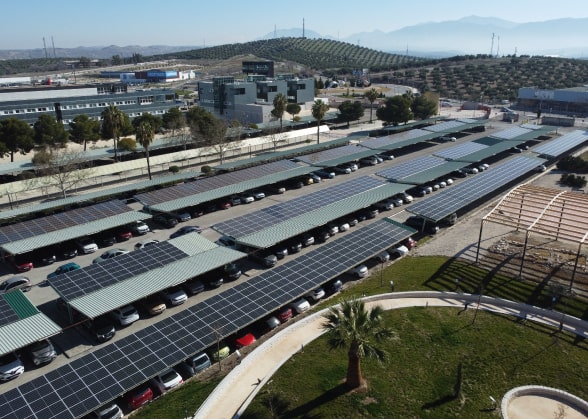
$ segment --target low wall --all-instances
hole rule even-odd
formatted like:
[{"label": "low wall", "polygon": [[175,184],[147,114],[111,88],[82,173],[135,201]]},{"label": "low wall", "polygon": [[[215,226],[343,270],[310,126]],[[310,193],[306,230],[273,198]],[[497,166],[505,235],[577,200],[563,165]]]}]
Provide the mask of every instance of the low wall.
[{"label": "low wall", "polygon": [[504,419],[509,419],[508,410],[509,405],[516,397],[529,396],[539,396],[559,401],[588,417],[588,403],[578,397],[564,391],[553,388],[541,386],[530,385],[515,388],[506,393],[501,402],[501,412]]}]

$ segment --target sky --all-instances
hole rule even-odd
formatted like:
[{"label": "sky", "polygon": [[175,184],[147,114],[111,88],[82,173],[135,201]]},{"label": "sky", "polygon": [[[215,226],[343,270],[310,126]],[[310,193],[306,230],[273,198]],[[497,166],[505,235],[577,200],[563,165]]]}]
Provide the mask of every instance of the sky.
[{"label": "sky", "polygon": [[99,0],[95,1],[81,0],[27,0],[23,3],[5,0],[1,3],[2,21],[0,28],[0,49],[32,49],[43,48],[43,37],[48,48],[71,48],[81,46],[138,45],[207,46],[254,41],[275,30],[301,28],[304,18],[306,29],[339,39],[361,32],[381,31],[386,32],[421,23],[455,20],[468,16],[494,17],[516,22],[531,22],[570,17],[579,18],[588,17],[588,9],[584,0],[503,0],[481,1],[457,0],[420,0],[415,3],[395,0],[337,1],[300,0],[281,2],[262,0],[247,1],[239,0],[212,1],[208,0]]}]

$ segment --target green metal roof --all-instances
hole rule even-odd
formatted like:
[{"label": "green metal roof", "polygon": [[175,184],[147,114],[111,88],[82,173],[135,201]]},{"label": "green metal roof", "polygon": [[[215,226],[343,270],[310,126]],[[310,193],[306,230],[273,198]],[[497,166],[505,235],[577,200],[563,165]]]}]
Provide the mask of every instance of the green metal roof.
[{"label": "green metal roof", "polygon": [[485,159],[496,155],[506,151],[510,149],[523,141],[504,140],[486,148],[482,149],[461,157],[455,159],[455,161],[459,161],[469,163],[474,163],[479,162]]},{"label": "green metal roof", "polygon": [[185,172],[167,176],[157,177],[152,180],[143,181],[121,186],[78,195],[73,195],[63,199],[59,199],[35,205],[27,206],[4,211],[0,211],[0,220],[8,220],[33,213],[37,213],[54,210],[60,208],[66,208],[72,205],[92,201],[98,201],[108,197],[115,196],[131,191],[148,189],[156,186],[174,183],[199,176],[201,172]]},{"label": "green metal roof", "polygon": [[193,233],[168,241],[182,250],[189,251],[189,256],[160,268],[154,269],[75,299],[67,302],[74,308],[90,318],[94,318],[118,308],[132,303],[142,298],[187,281],[197,276],[235,261],[247,257],[244,253],[225,247],[217,245],[197,234]]},{"label": "green metal roof", "polygon": [[151,215],[141,212],[129,211],[84,224],[81,224],[67,228],[42,234],[13,242],[3,244],[1,247],[7,252],[11,254],[20,254],[47,246],[52,244],[59,243],[87,235],[94,234],[111,228],[129,224],[136,221],[150,219]]},{"label": "green metal roof", "polygon": [[266,248],[317,227],[322,226],[334,220],[366,207],[372,204],[388,198],[402,191],[406,190],[406,185],[393,183],[389,183],[382,186],[330,204],[316,210],[311,211],[246,236],[235,238],[239,243],[253,247],[260,248]]},{"label": "green metal roof", "polygon": [[0,326],[0,356],[22,348],[37,341],[48,338],[61,332],[61,327],[56,324],[34,306],[19,289],[17,290],[0,296],[7,302],[20,319],[17,321]]},{"label": "green metal roof", "polygon": [[470,164],[466,162],[456,161],[451,161],[431,168],[410,176],[401,179],[402,182],[409,184],[420,185],[449,174],[456,170],[457,170],[469,165]]}]

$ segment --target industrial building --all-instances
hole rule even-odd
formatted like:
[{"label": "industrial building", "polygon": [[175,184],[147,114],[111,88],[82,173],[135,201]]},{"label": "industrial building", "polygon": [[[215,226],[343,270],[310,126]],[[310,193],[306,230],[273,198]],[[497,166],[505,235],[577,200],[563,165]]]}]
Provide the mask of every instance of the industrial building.
[{"label": "industrial building", "polygon": [[85,114],[94,119],[100,120],[102,111],[110,105],[114,105],[126,114],[132,119],[144,113],[150,113],[156,115],[162,115],[175,105],[175,92],[171,89],[134,89],[125,84],[119,83],[110,83],[108,84],[77,86],[56,86],[52,85],[27,88],[23,87],[0,89],[0,120],[15,117],[24,121],[32,126],[42,114],[50,114],[67,126],[78,115]]},{"label": "industrial building", "polygon": [[534,112],[541,110],[542,113],[551,113],[582,117],[588,116],[588,85],[585,86],[560,89],[540,89],[536,87],[526,87],[518,89],[517,108],[523,110]]}]

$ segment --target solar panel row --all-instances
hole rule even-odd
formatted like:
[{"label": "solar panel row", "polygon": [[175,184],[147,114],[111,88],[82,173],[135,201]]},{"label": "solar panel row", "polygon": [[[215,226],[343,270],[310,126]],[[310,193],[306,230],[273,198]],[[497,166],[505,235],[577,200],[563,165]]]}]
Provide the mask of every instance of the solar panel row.
[{"label": "solar panel row", "polygon": [[12,323],[20,319],[13,309],[3,297],[3,295],[0,295],[0,326]]},{"label": "solar panel row", "polygon": [[409,236],[411,232],[399,224],[382,220],[358,229],[300,257],[251,279],[146,328],[86,355],[16,388],[0,395],[0,411],[4,417],[25,418],[56,418],[79,417],[112,400],[180,361],[215,344],[217,333],[226,336],[264,316],[268,313],[303,295],[341,273]]},{"label": "solar panel row", "polygon": [[541,155],[545,155],[551,157],[557,157],[571,150],[587,141],[588,141],[588,131],[576,130],[551,141],[548,143],[534,148],[532,151]]},{"label": "solar panel row", "polygon": [[399,164],[384,170],[377,172],[376,175],[383,177],[392,181],[401,180],[406,177],[413,175],[439,165],[446,163],[445,159],[440,158],[433,156],[426,156]]}]

